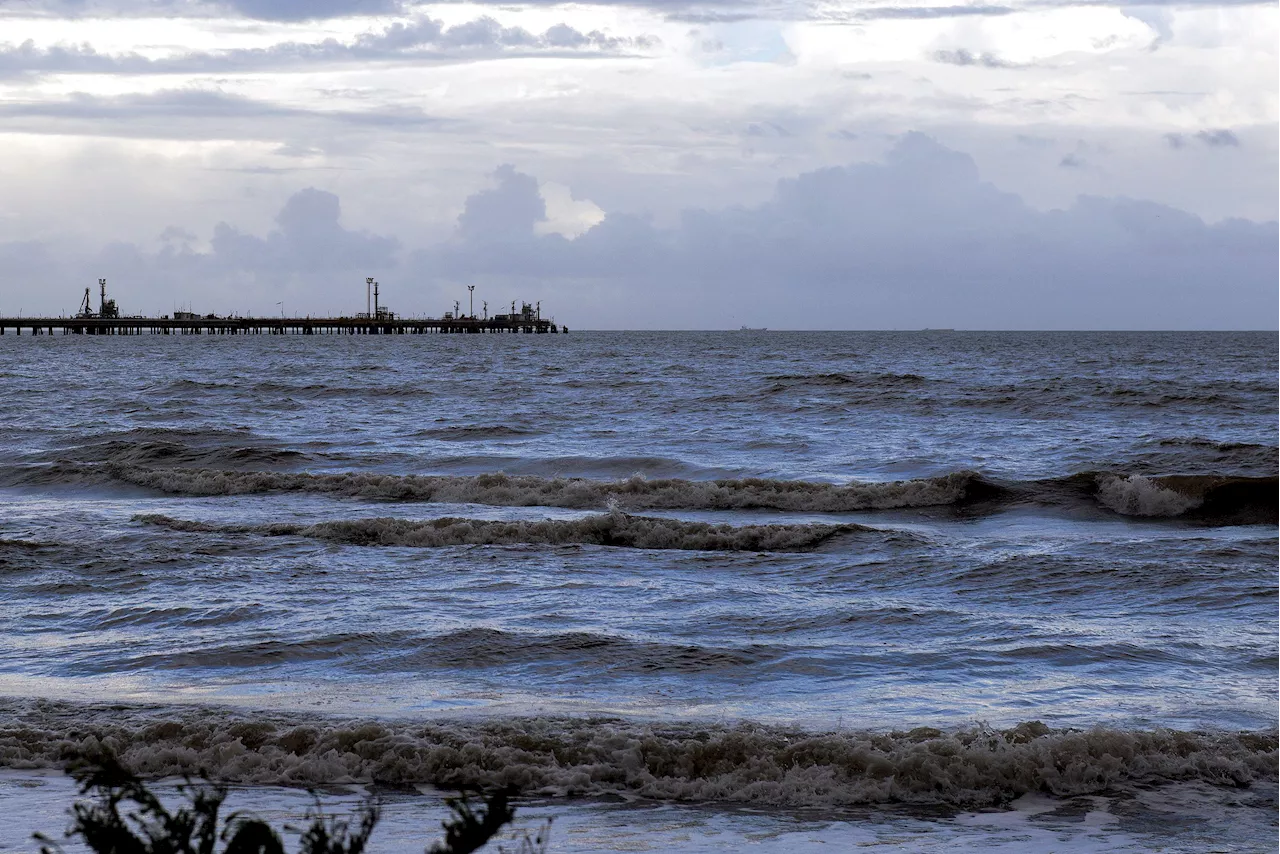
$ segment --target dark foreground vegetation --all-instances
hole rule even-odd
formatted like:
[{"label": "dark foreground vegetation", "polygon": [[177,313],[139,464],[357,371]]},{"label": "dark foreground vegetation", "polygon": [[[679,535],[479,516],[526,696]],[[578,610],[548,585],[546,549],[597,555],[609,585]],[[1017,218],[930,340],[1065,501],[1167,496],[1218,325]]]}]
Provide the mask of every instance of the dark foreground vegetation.
[{"label": "dark foreground vegetation", "polygon": [[[77,757],[68,765],[68,773],[78,782],[82,799],[71,807],[72,822],[65,837],[80,840],[95,854],[285,854],[280,831],[244,812],[221,813],[229,788],[206,779],[177,786],[184,803],[171,811],[147,785],[109,752]],[[453,815],[441,825],[446,836],[426,849],[427,854],[470,854],[482,848],[515,818],[512,788],[488,792],[466,791],[445,800]],[[371,795],[350,818],[326,817],[318,800],[307,813],[305,827],[300,829],[298,854],[363,854],[382,813],[377,799]],[[513,851],[499,846],[501,854],[546,854],[550,821],[533,836],[522,835]],[[45,834],[35,834],[43,854],[62,854],[61,846]]]}]

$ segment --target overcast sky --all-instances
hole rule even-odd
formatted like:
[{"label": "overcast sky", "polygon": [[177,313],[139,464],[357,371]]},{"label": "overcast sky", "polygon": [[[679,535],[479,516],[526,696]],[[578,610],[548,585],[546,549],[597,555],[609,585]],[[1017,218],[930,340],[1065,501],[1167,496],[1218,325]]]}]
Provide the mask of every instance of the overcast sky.
[{"label": "overcast sky", "polygon": [[476,311],[527,299],[572,328],[1269,328],[1277,328],[1277,92],[1280,7],[1248,0],[1136,4],[1118,0],[997,0],[944,6],[891,0],[599,0],[589,3],[416,3],[411,0],[0,0],[0,314],[73,313],[85,288],[104,276],[125,313],[210,312],[340,314],[364,310],[364,276],[376,276],[393,311],[439,316],[476,285]]}]

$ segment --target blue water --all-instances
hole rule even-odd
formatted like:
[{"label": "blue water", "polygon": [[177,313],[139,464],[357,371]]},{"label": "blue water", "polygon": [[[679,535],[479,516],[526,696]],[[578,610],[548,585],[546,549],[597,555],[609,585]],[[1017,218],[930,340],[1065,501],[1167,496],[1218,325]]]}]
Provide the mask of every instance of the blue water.
[{"label": "blue water", "polygon": [[[1085,834],[1036,836],[1030,848],[1217,850],[1251,850],[1274,835],[1277,704],[1277,339],[1275,333],[774,333],[742,332],[517,336],[0,338],[0,574],[7,593],[0,610],[0,763],[18,769],[56,766],[59,751],[85,732],[107,735],[147,774],[175,774],[199,758],[267,803],[290,803],[284,783],[444,785],[522,774],[540,807],[595,829],[621,821],[601,797],[694,804],[710,850],[733,850],[764,820],[781,851],[800,827],[824,845],[882,844],[926,826],[962,847],[999,847],[1027,830],[909,811],[983,809],[1010,816],[1110,815]],[[1165,830],[1168,803],[1205,812],[1203,844]],[[36,776],[25,795],[56,816],[66,792]],[[655,745],[674,756],[715,754],[711,770],[653,764]],[[672,840],[670,826],[639,809],[638,836]],[[473,758],[439,752],[449,739],[477,745]],[[1244,787],[1247,822],[1223,805]],[[860,759],[871,750],[896,771],[875,773]],[[560,751],[552,764],[527,742],[535,736]],[[744,803],[767,811],[757,820],[736,812]]]}]

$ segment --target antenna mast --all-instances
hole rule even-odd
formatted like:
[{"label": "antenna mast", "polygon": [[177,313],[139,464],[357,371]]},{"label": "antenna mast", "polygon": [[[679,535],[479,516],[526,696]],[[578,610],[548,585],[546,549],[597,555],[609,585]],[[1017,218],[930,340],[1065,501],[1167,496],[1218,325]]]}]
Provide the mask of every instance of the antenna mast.
[{"label": "antenna mast", "polygon": [[373,309],[374,313],[373,316],[375,317],[379,314],[378,303],[379,299],[378,282],[374,281],[373,284]]},{"label": "antenna mast", "polygon": [[470,317],[474,320],[474,293],[475,285],[467,285],[470,295]]},{"label": "antenna mast", "polygon": [[371,317],[372,315],[370,290],[373,284],[374,280],[372,277],[366,277],[366,315]]}]

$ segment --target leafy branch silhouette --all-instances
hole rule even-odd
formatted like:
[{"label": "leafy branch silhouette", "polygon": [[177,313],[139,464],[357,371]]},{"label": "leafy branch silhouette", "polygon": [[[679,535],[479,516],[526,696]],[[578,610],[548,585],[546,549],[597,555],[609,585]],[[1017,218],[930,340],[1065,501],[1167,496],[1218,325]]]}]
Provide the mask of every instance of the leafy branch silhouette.
[{"label": "leafy branch silhouette", "polygon": [[[184,803],[171,811],[140,777],[124,766],[112,752],[105,750],[75,756],[66,769],[77,783],[81,797],[70,809],[72,820],[66,838],[80,838],[94,854],[285,854],[280,834],[266,822],[241,811],[221,815],[229,791],[227,785],[210,781],[203,773],[199,782],[186,777],[176,788]],[[427,854],[471,854],[484,846],[514,819],[515,809],[510,800],[519,793],[511,787],[488,794],[471,788],[445,800],[453,816],[442,824],[446,838],[427,849]],[[307,824],[299,839],[299,854],[363,854],[382,813],[377,797],[369,796],[349,818],[327,817],[317,796],[306,815]],[[545,854],[549,841],[550,820],[532,837],[524,833],[514,854]],[[60,844],[45,834],[37,833],[41,854],[65,854]],[[472,805],[471,796],[479,798],[480,805]]]}]

